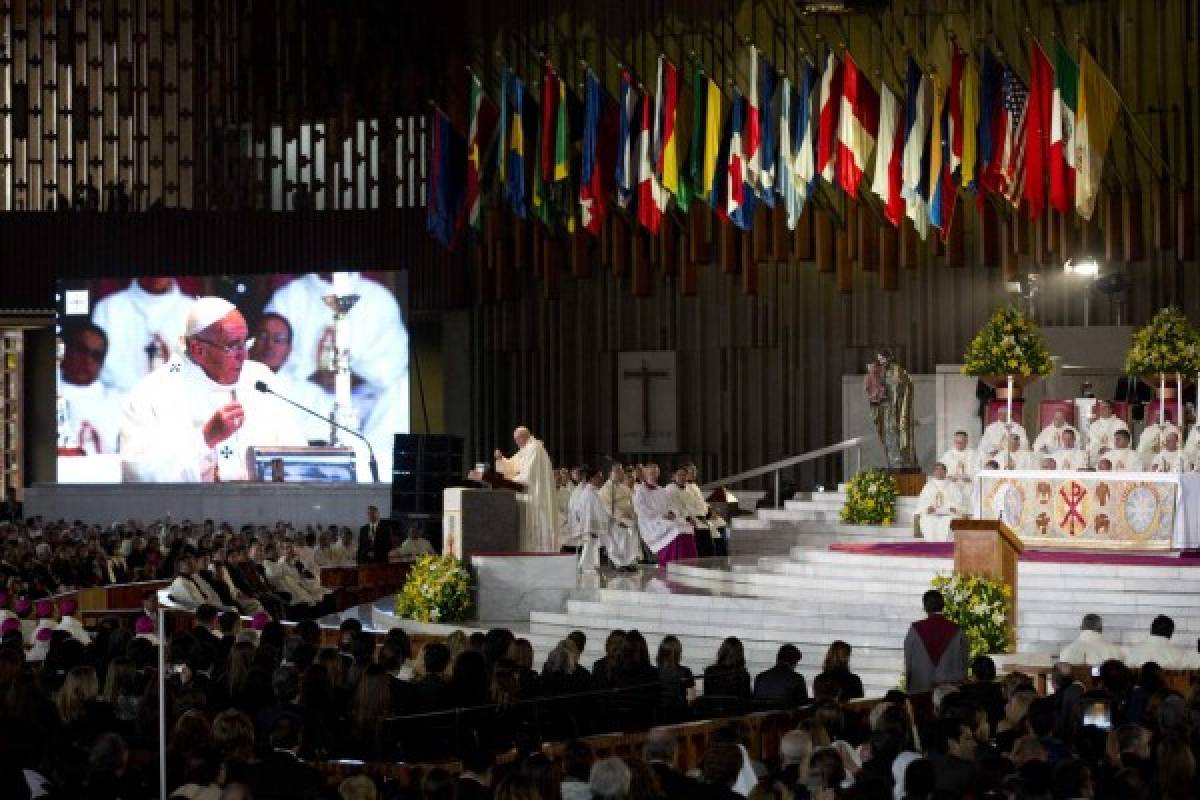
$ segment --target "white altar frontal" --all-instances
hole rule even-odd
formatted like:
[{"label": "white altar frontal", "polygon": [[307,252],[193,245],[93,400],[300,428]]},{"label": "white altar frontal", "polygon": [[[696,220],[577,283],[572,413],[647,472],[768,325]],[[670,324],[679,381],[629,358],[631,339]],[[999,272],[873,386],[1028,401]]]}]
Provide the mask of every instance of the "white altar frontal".
[{"label": "white altar frontal", "polygon": [[977,475],[976,517],[1003,520],[1027,545],[1040,548],[1108,549],[1132,551],[1194,550],[1200,547],[1200,473],[1173,474],[1138,472],[1066,472],[1027,470],[1006,471],[984,470]]}]

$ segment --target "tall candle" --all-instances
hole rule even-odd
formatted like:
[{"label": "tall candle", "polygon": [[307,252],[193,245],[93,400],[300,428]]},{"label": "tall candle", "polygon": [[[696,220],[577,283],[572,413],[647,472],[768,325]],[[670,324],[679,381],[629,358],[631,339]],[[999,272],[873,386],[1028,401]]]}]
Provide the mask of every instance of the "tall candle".
[{"label": "tall candle", "polygon": [[1177,417],[1176,424],[1179,426],[1181,433],[1184,432],[1183,393],[1182,373],[1176,373],[1177,379]]},{"label": "tall candle", "polygon": [[1158,399],[1159,409],[1159,426],[1163,425],[1165,413],[1165,374],[1160,372],[1160,390]]},{"label": "tall candle", "polygon": [[1012,420],[1013,394],[1014,380],[1012,374],[1007,377],[1007,414],[1006,423],[1011,426]]}]

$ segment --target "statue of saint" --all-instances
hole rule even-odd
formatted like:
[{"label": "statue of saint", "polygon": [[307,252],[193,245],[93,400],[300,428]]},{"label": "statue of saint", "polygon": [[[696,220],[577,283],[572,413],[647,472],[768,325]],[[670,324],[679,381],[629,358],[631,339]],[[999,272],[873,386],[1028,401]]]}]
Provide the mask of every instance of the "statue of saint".
[{"label": "statue of saint", "polygon": [[899,469],[915,469],[917,464],[915,455],[913,393],[912,381],[906,369],[895,362],[890,349],[879,349],[875,361],[868,365],[864,383],[865,394],[870,404],[872,420],[885,452],[888,467]]}]

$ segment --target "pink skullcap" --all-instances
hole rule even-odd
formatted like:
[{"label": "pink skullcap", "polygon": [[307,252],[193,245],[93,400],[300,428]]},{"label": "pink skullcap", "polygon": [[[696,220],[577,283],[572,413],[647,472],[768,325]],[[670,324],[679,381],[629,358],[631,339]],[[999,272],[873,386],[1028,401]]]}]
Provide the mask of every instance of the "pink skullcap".
[{"label": "pink skullcap", "polygon": [[251,620],[250,627],[256,631],[262,631],[270,620],[269,614],[264,611],[261,611],[254,614]]},{"label": "pink skullcap", "polygon": [[73,614],[77,609],[77,603],[73,597],[67,597],[60,601],[59,605],[60,613],[65,616]]},{"label": "pink skullcap", "polygon": [[19,614],[25,614],[29,612],[32,607],[32,601],[27,597],[21,596],[16,599],[14,610]]},{"label": "pink skullcap", "polygon": [[53,628],[45,627],[37,630],[35,634],[35,640],[39,642],[49,642],[53,633]]},{"label": "pink skullcap", "polygon": [[0,635],[5,635],[20,630],[20,621],[15,618],[6,618],[0,625]]},{"label": "pink skullcap", "polygon": [[139,617],[138,617],[135,623],[135,631],[139,634],[147,634],[155,632],[155,626],[154,621],[148,616],[144,615]]},{"label": "pink skullcap", "polygon": [[35,614],[40,619],[52,617],[53,612],[53,602],[47,599],[39,599],[35,605]]}]

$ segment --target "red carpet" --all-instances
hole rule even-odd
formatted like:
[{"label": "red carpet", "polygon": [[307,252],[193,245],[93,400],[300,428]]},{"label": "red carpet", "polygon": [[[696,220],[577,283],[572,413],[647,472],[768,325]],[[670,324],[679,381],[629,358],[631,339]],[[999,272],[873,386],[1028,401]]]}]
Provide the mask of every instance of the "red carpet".
[{"label": "red carpet", "polygon": [[[1200,552],[1195,551],[1152,553],[1133,553],[1097,551],[1075,551],[1026,549],[1019,557],[1020,561],[1059,563],[1081,563],[1178,567],[1200,567]],[[912,542],[848,543],[836,543],[829,546],[832,551],[870,555],[935,558],[953,558],[953,542]]]}]

